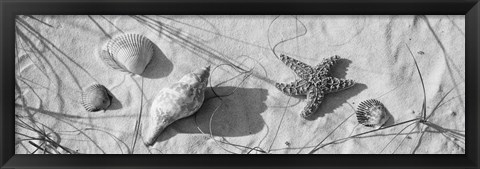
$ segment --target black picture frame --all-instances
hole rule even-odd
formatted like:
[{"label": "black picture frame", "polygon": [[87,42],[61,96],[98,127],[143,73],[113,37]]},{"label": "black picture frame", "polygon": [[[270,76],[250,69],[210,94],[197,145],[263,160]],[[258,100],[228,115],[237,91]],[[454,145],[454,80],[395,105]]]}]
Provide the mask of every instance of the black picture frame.
[{"label": "black picture frame", "polygon": [[[88,0],[83,1],[75,0],[1,0],[0,5],[1,16],[0,47],[1,78],[0,147],[0,168],[134,168],[275,168],[299,168],[303,167],[316,168],[328,167],[345,168],[385,168],[389,167],[410,168],[416,167],[421,168],[431,167],[438,168],[479,168],[479,147],[478,136],[480,127],[478,91],[479,64],[480,14],[480,4],[478,0],[364,0],[360,1],[350,0],[279,0],[275,1],[261,0],[232,0],[228,1],[214,0],[197,1],[193,0],[178,0],[174,1],[166,0],[157,1],[111,0],[100,1]],[[388,14],[401,15],[437,15],[452,14],[465,15],[466,23],[465,29],[466,33],[466,102],[466,153],[462,155],[81,155],[15,155],[14,150],[14,99],[14,63],[14,24],[15,15],[27,15],[25,14],[52,15],[62,14],[81,15],[93,14],[104,15],[157,14],[217,14],[234,15],[241,14],[266,14],[273,15],[284,14],[307,15],[311,14],[380,15]]]}]

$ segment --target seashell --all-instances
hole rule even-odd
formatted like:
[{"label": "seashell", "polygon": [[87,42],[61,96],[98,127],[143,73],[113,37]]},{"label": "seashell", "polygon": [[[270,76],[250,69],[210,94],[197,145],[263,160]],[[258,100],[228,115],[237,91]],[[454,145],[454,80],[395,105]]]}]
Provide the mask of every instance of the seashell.
[{"label": "seashell", "polygon": [[371,127],[381,127],[389,118],[388,114],[387,116],[387,111],[383,104],[379,101],[374,99],[370,99],[360,103],[357,109],[356,114],[358,122],[366,126]]},{"label": "seashell", "polygon": [[129,72],[140,75],[142,74],[146,67],[152,59],[154,52],[154,43],[144,36],[139,34],[124,34],[111,40],[107,44],[106,49],[106,53],[99,56],[105,64],[117,70]]},{"label": "seashell", "polygon": [[94,84],[86,89],[83,93],[82,96],[82,104],[86,110],[91,112],[100,110],[104,110],[108,108],[110,106],[112,97],[108,91],[108,89],[104,86],[100,84]]},{"label": "seashell", "polygon": [[161,89],[153,101],[149,111],[148,112],[149,116],[148,123],[144,126],[142,135],[145,137],[144,142],[147,146],[153,145],[160,134],[166,127],[175,121],[189,116],[193,114],[202,106],[204,99],[204,93],[208,82],[210,67],[209,66],[199,69],[182,77],[179,81],[166,88]]}]

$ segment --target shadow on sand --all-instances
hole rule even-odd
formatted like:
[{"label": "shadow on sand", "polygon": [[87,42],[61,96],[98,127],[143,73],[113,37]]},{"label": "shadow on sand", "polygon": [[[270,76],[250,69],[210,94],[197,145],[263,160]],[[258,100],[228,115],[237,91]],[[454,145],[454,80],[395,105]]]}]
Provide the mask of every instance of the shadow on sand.
[{"label": "shadow on sand", "polygon": [[123,107],[122,104],[114,94],[109,90],[107,90],[108,93],[111,97],[111,103],[109,107],[108,106],[107,110],[118,110],[122,108]]},{"label": "shadow on sand", "polygon": [[[213,117],[211,123],[211,131],[213,136],[231,137],[244,136],[260,132],[266,124],[260,114],[266,110],[267,106],[265,103],[269,92],[265,89],[257,88],[237,88],[235,92],[231,95],[219,98],[214,96],[211,88],[207,88],[205,95],[206,99],[200,109],[193,115],[183,119],[178,120],[167,127],[160,135],[157,139],[157,143],[165,141],[178,134],[182,134],[186,133],[193,134],[202,134],[200,133],[210,134],[210,119],[213,114]],[[235,87],[213,87],[216,93],[221,96],[225,94],[228,94],[235,90]],[[214,110],[219,107],[217,111]]]},{"label": "shadow on sand", "polygon": [[150,62],[146,67],[143,73],[141,74],[143,77],[156,79],[159,78],[165,77],[169,75],[173,69],[173,64],[164,54],[161,49],[159,49],[157,45],[154,45],[154,56],[153,56],[151,61]]}]

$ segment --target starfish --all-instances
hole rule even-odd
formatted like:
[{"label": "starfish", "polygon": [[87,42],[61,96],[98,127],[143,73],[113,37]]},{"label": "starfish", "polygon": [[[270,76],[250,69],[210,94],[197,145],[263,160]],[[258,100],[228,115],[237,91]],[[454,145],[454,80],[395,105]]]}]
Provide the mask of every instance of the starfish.
[{"label": "starfish", "polygon": [[281,61],[291,68],[301,79],[288,84],[282,83],[276,83],[275,86],[277,88],[285,94],[291,96],[306,95],[307,104],[300,114],[303,118],[307,118],[311,116],[318,108],[324,98],[325,94],[340,91],[351,87],[356,84],[353,80],[343,79],[338,78],[330,76],[330,70],[333,65],[341,58],[336,55],[329,58],[325,58],[322,62],[315,67],[312,67],[304,63],[285,55],[281,54],[280,57]]}]

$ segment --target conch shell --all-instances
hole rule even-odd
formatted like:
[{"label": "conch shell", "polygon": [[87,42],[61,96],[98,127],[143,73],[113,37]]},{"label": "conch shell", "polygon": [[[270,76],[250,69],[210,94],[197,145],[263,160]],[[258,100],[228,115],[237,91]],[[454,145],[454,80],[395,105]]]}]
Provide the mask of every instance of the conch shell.
[{"label": "conch shell", "polygon": [[193,114],[202,106],[204,99],[204,92],[207,85],[210,72],[210,65],[201,69],[197,70],[182,77],[180,80],[169,87],[163,89],[158,93],[151,106],[149,111],[148,122],[143,128],[144,143],[148,146],[153,145],[160,134],[166,127],[177,120],[187,117]]}]

